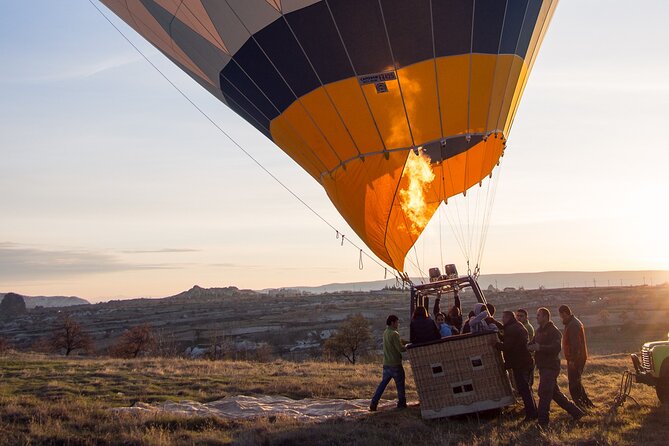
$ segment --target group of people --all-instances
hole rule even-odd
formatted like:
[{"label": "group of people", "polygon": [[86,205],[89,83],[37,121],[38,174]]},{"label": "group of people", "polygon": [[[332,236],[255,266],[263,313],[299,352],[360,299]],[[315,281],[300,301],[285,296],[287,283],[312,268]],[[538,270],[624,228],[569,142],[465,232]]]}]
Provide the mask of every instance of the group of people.
[{"label": "group of people", "polygon": [[[558,312],[564,326],[564,335],[555,325],[547,308],[539,308],[536,315],[538,326],[536,330],[528,320],[528,310],[504,311],[500,322],[494,318],[495,310],[493,305],[478,303],[463,325],[460,302],[456,295],[455,305],[446,313],[441,312],[439,298],[436,299],[434,308],[435,320],[431,319],[425,306],[419,306],[415,309],[410,325],[410,343],[423,343],[462,333],[497,332],[499,336],[493,345],[503,353],[505,368],[510,370],[517,391],[523,401],[525,412],[525,421],[537,421],[542,427],[549,423],[550,404],[553,400],[576,420],[580,420],[594,405],[587,395],[581,379],[587,359],[587,345],[583,324],[573,314],[569,306],[565,305],[560,306]],[[383,377],[371,401],[370,410],[374,412],[387,385],[392,378],[396,383],[398,395],[398,408],[406,408],[405,375],[402,363],[402,354],[407,343],[399,336],[399,318],[393,314],[387,318],[383,341],[384,360],[383,365]],[[560,354],[562,350],[567,361],[570,400],[562,393],[557,382],[560,371]],[[533,392],[535,365],[539,372],[538,396],[540,401],[537,406]]]}]

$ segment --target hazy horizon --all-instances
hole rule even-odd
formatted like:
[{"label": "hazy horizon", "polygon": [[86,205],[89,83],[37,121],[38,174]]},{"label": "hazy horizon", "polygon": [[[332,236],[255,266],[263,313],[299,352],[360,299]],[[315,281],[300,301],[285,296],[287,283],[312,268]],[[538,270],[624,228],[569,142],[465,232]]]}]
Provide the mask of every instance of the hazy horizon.
[{"label": "hazy horizon", "polygon": [[[507,287],[531,289],[537,289],[542,286],[548,289],[563,288],[637,286],[645,285],[652,286],[657,286],[669,283],[669,270],[616,270],[612,271],[548,271],[482,274],[478,279],[479,283],[485,290],[490,284],[500,289]],[[173,296],[198,286],[205,289],[235,287],[241,290],[246,289],[262,293],[271,290],[302,290],[317,293],[337,291],[370,291],[382,289],[384,283],[390,286],[397,282],[393,279],[376,279],[378,280],[324,283],[313,285],[287,285],[267,288],[249,287],[241,287],[231,283],[206,286],[196,283],[182,289],[172,291],[162,295],[143,295],[139,294],[118,296],[89,296],[70,293],[61,294],[45,292],[40,292],[35,294],[23,293],[13,290],[0,289],[0,294],[13,292],[31,297],[76,297],[84,299],[91,303],[100,303],[115,300],[123,300],[147,298],[156,299]],[[421,283],[421,278],[414,278],[416,283]]]}]

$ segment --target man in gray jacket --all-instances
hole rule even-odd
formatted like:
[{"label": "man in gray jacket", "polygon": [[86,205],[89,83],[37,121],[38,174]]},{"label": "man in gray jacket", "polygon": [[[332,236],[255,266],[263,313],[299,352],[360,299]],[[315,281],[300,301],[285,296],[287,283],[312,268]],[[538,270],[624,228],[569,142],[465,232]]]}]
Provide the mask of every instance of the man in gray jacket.
[{"label": "man in gray jacket", "polygon": [[538,414],[538,421],[541,426],[549,425],[549,414],[551,401],[555,401],[559,406],[570,414],[575,421],[580,419],[586,414],[562,393],[557,382],[560,370],[561,333],[553,323],[548,309],[542,307],[537,310],[537,319],[539,326],[535,334],[534,342],[528,346],[528,350],[535,352],[535,359],[536,365],[539,370],[539,382],[538,393],[539,397]]}]

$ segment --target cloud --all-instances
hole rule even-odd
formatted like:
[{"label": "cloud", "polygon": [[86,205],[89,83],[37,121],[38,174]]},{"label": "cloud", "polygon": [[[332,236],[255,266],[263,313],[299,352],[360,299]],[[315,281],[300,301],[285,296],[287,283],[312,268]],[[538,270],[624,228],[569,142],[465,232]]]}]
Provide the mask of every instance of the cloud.
[{"label": "cloud", "polygon": [[151,250],[126,250],[121,253],[128,254],[144,254],[165,253],[179,253],[196,252],[200,252],[200,250],[194,249],[188,249],[166,248],[161,249]]},{"label": "cloud", "polygon": [[171,269],[179,268],[178,266],[166,264],[136,264],[124,262],[112,255],[106,253],[83,250],[49,250],[36,248],[9,242],[0,242],[0,280],[7,280],[18,281],[94,274],[138,270]]},{"label": "cloud", "polygon": [[223,268],[246,268],[251,269],[261,267],[258,265],[249,265],[233,263],[215,263],[209,265],[210,267]]},{"label": "cloud", "polygon": [[[60,69],[44,70],[27,62],[23,65],[23,72],[5,73],[0,79],[1,82],[29,84],[34,84],[56,82],[69,81],[88,78],[108,71],[135,63],[144,59],[140,54],[127,54],[108,58],[101,60],[85,64],[64,64]],[[32,75],[32,73],[41,73],[37,75]]]}]

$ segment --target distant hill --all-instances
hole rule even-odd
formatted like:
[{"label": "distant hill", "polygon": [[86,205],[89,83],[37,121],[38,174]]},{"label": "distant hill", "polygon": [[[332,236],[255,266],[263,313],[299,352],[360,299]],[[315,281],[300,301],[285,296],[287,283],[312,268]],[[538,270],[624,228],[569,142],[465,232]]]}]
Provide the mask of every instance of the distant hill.
[{"label": "distant hill", "polygon": [[[82,298],[71,296],[22,296],[26,305],[26,309],[32,309],[40,306],[45,308],[64,307],[79,305],[86,305],[91,303]],[[6,293],[0,293],[0,301],[1,301]]]},{"label": "distant hill", "polygon": [[220,288],[203,288],[195,284],[190,290],[185,291],[173,296],[167,297],[168,300],[186,300],[190,301],[197,300],[215,300],[228,297],[249,296],[256,296],[257,292],[250,290],[241,290],[236,287],[232,286]]},{"label": "distant hill", "polygon": [[[669,282],[669,270],[645,270],[643,271],[557,271],[526,273],[496,274],[484,274],[480,276],[478,281],[480,286],[485,289],[491,285],[496,288],[503,289],[508,287],[529,289],[548,288],[591,287],[614,286],[657,285]],[[258,292],[273,294],[277,292],[290,290],[317,294],[329,292],[356,291],[366,292],[396,286],[398,282],[394,279],[373,281],[344,283],[335,283],[318,286],[300,286],[277,289],[265,289]],[[421,283],[427,279],[413,278],[414,283]]]}]

